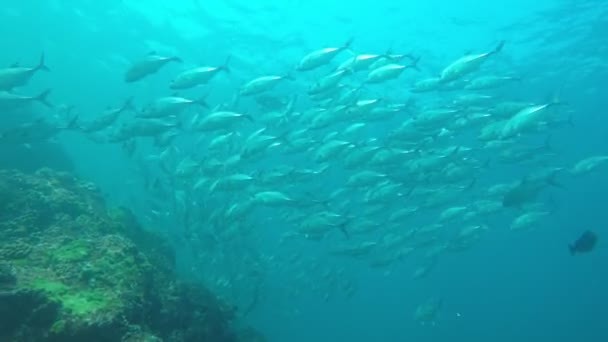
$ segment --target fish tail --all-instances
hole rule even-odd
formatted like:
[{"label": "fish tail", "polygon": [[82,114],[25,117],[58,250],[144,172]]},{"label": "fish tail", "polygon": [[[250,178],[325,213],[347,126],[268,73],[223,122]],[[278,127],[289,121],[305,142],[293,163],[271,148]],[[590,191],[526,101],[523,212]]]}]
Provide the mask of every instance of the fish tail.
[{"label": "fish tail", "polygon": [[290,147],[294,146],[293,145],[289,138],[289,136],[291,132],[289,130],[285,130],[287,131],[283,132],[277,136],[276,135],[276,140],[283,142],[286,145]]},{"label": "fish tail", "polygon": [[349,225],[350,219],[349,219],[344,222],[340,223],[337,227],[345,236],[348,239],[350,239],[350,234],[347,228],[348,223]]},{"label": "fish tail", "polygon": [[295,81],[296,79],[292,72],[290,71],[288,72],[284,75],[281,77],[284,79],[292,81]]},{"label": "fish tail", "polygon": [[255,120],[252,115],[248,114],[243,114],[244,119],[245,118],[252,123],[255,123]]},{"label": "fish tail", "polygon": [[557,181],[556,177],[558,172],[562,170],[563,169],[557,169],[547,178],[546,182],[551,186],[565,190],[566,189],[565,186],[558,181]]},{"label": "fish tail", "polygon": [[573,256],[577,253],[576,252],[575,246],[571,245],[568,245],[569,251],[571,256]]},{"label": "fish tail", "polygon": [[43,52],[40,57],[39,63],[36,67],[35,70],[40,70],[47,71],[47,72],[51,70],[46,66],[45,61],[45,56],[44,52]]},{"label": "fish tail", "polygon": [[173,61],[180,63],[183,63],[183,61],[180,57],[176,56],[174,56],[172,57],[168,60]]},{"label": "fish tail", "polygon": [[554,151],[554,150],[553,146],[551,142],[552,138],[553,137],[549,134],[546,138],[542,147],[542,149],[546,150],[547,151]]},{"label": "fish tail", "polygon": [[573,128],[576,126],[575,123],[573,119],[573,115],[571,114],[569,114],[567,120],[568,125]]},{"label": "fish tail", "polygon": [[477,183],[477,178],[475,177],[473,177],[469,183],[469,184],[466,185],[465,190],[469,190],[473,188]]},{"label": "fish tail", "polygon": [[194,101],[194,103],[199,105],[203,107],[208,109],[210,108],[207,102],[206,101],[207,96],[208,98],[208,94],[205,94],[198,99]]},{"label": "fish tail", "polygon": [[503,48],[505,44],[506,41],[505,40],[501,40],[494,50],[489,54],[496,54],[500,52]]},{"label": "fish tail", "polygon": [[119,111],[121,112],[126,111],[131,111],[135,112],[137,111],[133,103],[133,101],[134,97],[132,96],[128,98],[127,98],[123,104]]},{"label": "fish tail", "polygon": [[555,106],[568,105],[562,100],[561,93],[562,95],[563,86],[560,86],[560,87],[551,94],[550,94],[547,106]]},{"label": "fish tail", "polygon": [[289,118],[294,111],[294,108],[297,102],[298,98],[297,94],[296,94],[291,97],[291,98],[284,111],[283,112],[284,117]]},{"label": "fish tail", "polygon": [[50,108],[54,108],[54,105],[49,102],[47,98],[51,91],[51,89],[47,89],[33,99],[37,100],[36,101],[40,102],[46,106]]},{"label": "fish tail", "polygon": [[351,47],[354,40],[354,37],[350,37],[344,44],[342,48],[342,49],[352,51]]},{"label": "fish tail", "polygon": [[67,130],[77,130],[81,129],[81,126],[78,124],[79,120],[79,115],[74,115],[74,117],[69,120],[65,128]]},{"label": "fish tail", "polygon": [[420,71],[418,64],[419,60],[420,62],[421,56],[417,56],[419,57],[414,58],[410,64],[406,66],[409,68],[412,68],[416,70],[416,71]]},{"label": "fish tail", "polygon": [[225,60],[223,64],[219,68],[229,74],[231,73],[231,69],[229,68],[229,64],[231,60],[232,56],[230,55],[228,55]]}]

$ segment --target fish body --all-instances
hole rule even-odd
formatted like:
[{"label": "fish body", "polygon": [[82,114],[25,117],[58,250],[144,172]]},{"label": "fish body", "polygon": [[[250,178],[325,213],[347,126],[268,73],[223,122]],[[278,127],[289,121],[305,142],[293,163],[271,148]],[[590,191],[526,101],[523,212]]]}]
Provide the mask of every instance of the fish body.
[{"label": "fish body", "polygon": [[192,100],[180,97],[175,96],[166,97],[160,98],[155,101],[148,107],[145,110],[138,114],[138,117],[145,118],[160,118],[179,115],[182,111],[189,107],[193,105],[197,105],[206,106],[205,100]]},{"label": "fish body", "polygon": [[482,105],[494,99],[494,97],[492,96],[481,94],[464,94],[459,96],[453,100],[453,104],[460,107],[473,106],[478,105]]},{"label": "fish body", "polygon": [[199,131],[211,131],[223,129],[229,129],[233,127],[244,119],[248,119],[250,121],[254,121],[249,115],[228,111],[217,111],[219,112],[214,112],[208,115],[202,119],[194,123],[193,128]]},{"label": "fish body", "polygon": [[264,76],[252,80],[243,85],[240,90],[240,94],[244,96],[249,96],[259,94],[267,91],[272,89],[281,81],[287,78],[286,76]]},{"label": "fish body", "polygon": [[264,192],[259,192],[254,195],[252,200],[256,203],[262,204],[268,206],[286,206],[295,205],[296,201],[281,192],[275,191],[262,191]]},{"label": "fish body", "polygon": [[45,64],[44,53],[40,58],[39,64],[34,67],[25,67],[13,66],[8,68],[0,69],[0,91],[8,91],[14,88],[26,85],[32,77],[35,74],[39,71],[51,71]]},{"label": "fish body", "polygon": [[25,96],[12,93],[4,91],[0,91],[0,110],[12,110],[24,107],[31,104],[35,102],[41,103],[50,108],[54,106],[48,102],[47,98],[50,93],[50,89],[43,92],[36,96]]},{"label": "fish body", "polygon": [[378,183],[383,180],[387,178],[387,175],[375,171],[365,170],[366,171],[361,171],[350,176],[346,182],[347,186],[352,187],[365,187],[373,185]]},{"label": "fish body", "polygon": [[512,223],[510,229],[514,231],[520,231],[533,228],[533,227],[538,225],[541,221],[543,219],[551,213],[544,211],[530,211],[532,212],[527,212],[517,217]]},{"label": "fish body", "polygon": [[344,61],[337,69],[338,70],[348,69],[352,71],[352,72],[356,72],[368,69],[376,62],[380,59],[384,57],[384,55],[370,54],[358,54],[360,55],[353,56]]},{"label": "fish body", "polygon": [[418,306],[414,314],[414,317],[416,321],[422,324],[431,324],[435,321],[440,310],[442,306],[443,302],[441,298],[431,298],[424,303]]},{"label": "fish body", "polygon": [[156,119],[137,119],[127,125],[123,126],[111,140],[114,142],[124,141],[134,137],[153,137],[163,133],[173,128],[177,127],[180,124],[172,120]]},{"label": "fish body", "polygon": [[587,173],[594,169],[600,165],[608,161],[608,156],[593,156],[595,157],[590,157],[582,160],[577,163],[571,168],[570,172],[574,175],[580,175],[584,173]]},{"label": "fish body", "polygon": [[542,190],[548,186],[552,186],[560,188],[564,187],[555,180],[556,174],[563,169],[556,168],[538,175],[528,176],[515,185],[510,187],[504,194],[502,203],[504,207],[519,207],[534,200]]},{"label": "fish body", "polygon": [[410,90],[412,92],[416,93],[420,93],[432,91],[437,90],[441,85],[441,78],[437,77],[432,77],[434,78],[429,78],[425,79],[415,82],[413,86]]},{"label": "fish body", "polygon": [[233,191],[246,189],[255,179],[249,175],[245,174],[234,174],[219,179],[212,184],[210,188],[210,192],[221,191]]},{"label": "fish body", "polygon": [[484,90],[497,88],[511,82],[520,80],[520,78],[511,76],[485,76],[477,78],[470,81],[463,89],[470,90]]},{"label": "fish body", "polygon": [[315,84],[309,89],[308,94],[311,95],[315,95],[323,93],[336,88],[340,82],[346,75],[350,73],[350,70],[343,69],[335,72],[322,78]]},{"label": "fish body", "polygon": [[536,128],[539,122],[541,122],[545,116],[546,109],[555,104],[556,103],[546,103],[548,104],[536,105],[527,107],[521,110],[505,123],[501,130],[500,139],[507,139],[512,138],[520,134],[525,133]]},{"label": "fish body", "polygon": [[170,88],[176,90],[190,89],[197,86],[206,84],[220,72],[231,73],[228,64],[230,58],[227,58],[226,62],[221,66],[207,66],[199,67],[187,70],[177,75],[175,79],[171,81]]},{"label": "fish body", "polygon": [[371,70],[368,75],[366,83],[371,84],[375,84],[398,78],[402,73],[405,70],[409,68],[417,68],[418,58],[408,65],[404,65],[392,63],[382,66],[376,69]]},{"label": "fish body", "polygon": [[373,70],[368,74],[367,83],[379,83],[399,77],[406,68],[406,66],[397,64],[388,64],[377,69]]},{"label": "fish body", "polygon": [[128,83],[132,83],[140,80],[150,75],[155,73],[168,63],[171,62],[182,62],[180,58],[175,56],[171,57],[166,57],[151,53],[143,59],[132,64],[126,72],[124,77],[124,81]]},{"label": "fish body", "polygon": [[44,120],[38,120],[34,122],[23,124],[17,127],[1,132],[0,133],[0,143],[5,144],[27,144],[35,142],[48,141],[64,130],[74,128],[75,120],[66,127],[61,127]]},{"label": "fish body", "polygon": [[326,162],[333,158],[337,157],[346,149],[353,146],[349,142],[340,140],[330,140],[318,148],[314,156],[314,160],[319,163]]},{"label": "fish body", "polygon": [[128,110],[134,110],[132,103],[132,98],[130,98],[119,108],[109,109],[105,111],[99,116],[94,120],[83,125],[82,130],[87,133],[97,132],[106,128],[112,125],[117,120],[121,113]]},{"label": "fish body", "polygon": [[341,52],[350,48],[350,46],[352,43],[352,39],[349,39],[343,46],[339,47],[326,48],[314,51],[305,56],[299,63],[296,67],[296,70],[301,71],[307,71],[312,70],[327,64],[337,56]]},{"label": "fish body", "polygon": [[491,56],[501,51],[504,45],[504,41],[502,41],[494,50],[487,53],[467,55],[462,57],[444,68],[440,75],[441,83],[447,83],[455,81],[463,76],[475,71]]}]

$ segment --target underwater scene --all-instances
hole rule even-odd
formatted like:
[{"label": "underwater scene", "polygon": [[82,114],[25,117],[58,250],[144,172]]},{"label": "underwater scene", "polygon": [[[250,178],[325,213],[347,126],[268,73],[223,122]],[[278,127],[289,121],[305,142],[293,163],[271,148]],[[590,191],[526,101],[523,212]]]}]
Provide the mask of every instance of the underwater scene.
[{"label": "underwater scene", "polygon": [[465,341],[606,342],[608,338],[608,205],[608,0],[481,1],[158,0],[3,0],[0,12],[0,342],[157,342]]}]

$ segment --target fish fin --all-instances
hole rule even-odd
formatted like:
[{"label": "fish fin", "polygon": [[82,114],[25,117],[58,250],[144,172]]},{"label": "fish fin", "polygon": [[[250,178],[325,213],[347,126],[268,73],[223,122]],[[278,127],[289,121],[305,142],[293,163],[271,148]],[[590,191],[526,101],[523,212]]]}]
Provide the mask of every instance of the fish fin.
[{"label": "fish fin", "polygon": [[46,106],[50,108],[54,108],[54,105],[49,102],[47,98],[51,91],[51,89],[47,89],[33,99],[40,102]]},{"label": "fish fin", "polygon": [[576,250],[574,246],[572,245],[568,245],[569,251],[571,256],[574,256],[576,252]]},{"label": "fish fin", "polygon": [[40,57],[39,63],[35,68],[35,70],[51,71],[45,64],[45,55],[43,52]]},{"label": "fish fin", "polygon": [[386,59],[390,59],[390,57],[393,53],[392,48],[392,46],[390,47],[386,50],[384,54],[383,54],[380,56]]}]

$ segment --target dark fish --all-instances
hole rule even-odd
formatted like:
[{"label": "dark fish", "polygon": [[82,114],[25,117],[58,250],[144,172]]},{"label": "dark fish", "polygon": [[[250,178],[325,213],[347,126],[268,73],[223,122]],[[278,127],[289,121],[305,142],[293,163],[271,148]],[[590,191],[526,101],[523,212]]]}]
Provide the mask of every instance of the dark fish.
[{"label": "dark fish", "polygon": [[597,243],[598,237],[594,232],[587,230],[572,244],[569,245],[569,250],[571,255],[575,255],[577,253],[585,253],[589,252],[593,250]]}]

